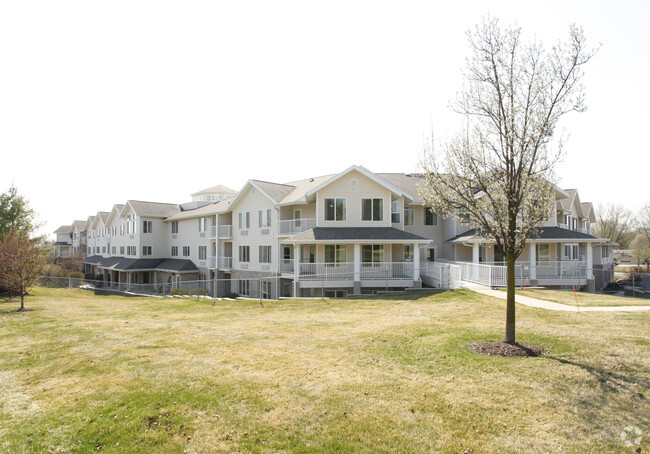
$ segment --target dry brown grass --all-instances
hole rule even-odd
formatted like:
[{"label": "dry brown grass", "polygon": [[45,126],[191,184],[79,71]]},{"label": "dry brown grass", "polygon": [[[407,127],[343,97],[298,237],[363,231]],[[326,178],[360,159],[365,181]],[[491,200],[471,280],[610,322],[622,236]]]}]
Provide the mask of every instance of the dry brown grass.
[{"label": "dry brown grass", "polygon": [[80,291],[38,289],[27,305],[38,310],[23,314],[0,315],[0,377],[4,383],[0,411],[0,452],[90,452],[100,445],[103,452],[415,452],[608,452],[625,450],[619,434],[629,424],[649,435],[643,441],[644,451],[650,438],[648,394],[650,338],[649,313],[563,314],[518,306],[518,338],[551,350],[544,358],[490,358],[469,352],[468,343],[502,339],[504,320],[504,301],[464,291],[408,294],[387,299],[309,300],[258,303],[249,301],[207,303],[183,299],[129,299],[94,295]]}]

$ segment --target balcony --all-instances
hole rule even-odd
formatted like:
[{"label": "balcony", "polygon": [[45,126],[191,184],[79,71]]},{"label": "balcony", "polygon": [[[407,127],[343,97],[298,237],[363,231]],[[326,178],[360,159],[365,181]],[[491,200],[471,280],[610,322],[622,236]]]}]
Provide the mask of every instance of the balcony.
[{"label": "balcony", "polygon": [[232,225],[221,225],[219,226],[218,227],[218,238],[221,239],[231,239],[232,237]]},{"label": "balcony", "polygon": [[232,270],[232,257],[220,257],[219,260],[219,270],[228,270],[226,271]]},{"label": "balcony", "polygon": [[278,222],[277,232],[279,236],[291,236],[311,229],[316,226],[316,219],[295,219],[293,220],[283,220]]},{"label": "balcony", "polygon": [[216,269],[217,267],[216,265],[217,259],[215,256],[211,256],[209,257],[208,258],[208,268],[211,269]]},{"label": "balcony", "polygon": [[209,231],[209,235],[210,239],[216,239],[217,237],[217,226],[211,226]]}]

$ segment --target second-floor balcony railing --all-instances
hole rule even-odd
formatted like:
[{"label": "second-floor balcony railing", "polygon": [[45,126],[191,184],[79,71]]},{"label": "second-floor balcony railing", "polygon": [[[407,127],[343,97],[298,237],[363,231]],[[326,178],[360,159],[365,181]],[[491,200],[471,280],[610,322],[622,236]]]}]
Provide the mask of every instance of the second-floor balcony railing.
[{"label": "second-floor balcony railing", "polygon": [[219,269],[222,270],[232,270],[232,257],[220,257],[219,260]]},{"label": "second-floor balcony railing", "polygon": [[218,237],[221,238],[232,238],[232,225],[222,225],[218,226]]},{"label": "second-floor balcony railing", "polygon": [[217,238],[217,226],[210,226],[209,233],[209,235],[210,239],[214,239]]},{"label": "second-floor balcony railing", "polygon": [[209,256],[208,259],[208,268],[211,269],[216,269],[217,267],[216,268],[217,257],[213,256]]},{"label": "second-floor balcony railing", "polygon": [[316,219],[294,219],[292,220],[283,220],[278,222],[277,231],[278,235],[285,236],[289,236],[304,232],[315,227],[316,225]]}]

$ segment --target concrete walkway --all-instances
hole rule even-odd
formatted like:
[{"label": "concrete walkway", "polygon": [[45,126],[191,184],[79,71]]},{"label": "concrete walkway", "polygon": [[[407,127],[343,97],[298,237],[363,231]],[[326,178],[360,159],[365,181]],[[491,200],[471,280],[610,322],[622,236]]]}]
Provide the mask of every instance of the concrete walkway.
[{"label": "concrete walkway", "polygon": [[[617,306],[585,307],[577,307],[528,297],[520,295],[515,295],[515,302],[531,307],[535,307],[550,310],[576,312],[606,312],[629,311],[645,311],[650,310],[650,306]],[[490,289],[491,288],[480,286],[464,286],[462,287],[485,295],[503,299],[507,299],[507,293],[503,291]]]}]

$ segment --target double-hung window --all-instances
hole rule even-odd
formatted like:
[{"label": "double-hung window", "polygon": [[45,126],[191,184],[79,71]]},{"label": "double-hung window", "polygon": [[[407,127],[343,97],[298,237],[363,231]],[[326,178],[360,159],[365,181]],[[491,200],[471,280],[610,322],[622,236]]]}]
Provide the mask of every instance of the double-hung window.
[{"label": "double-hung window", "polygon": [[271,263],[271,247],[270,245],[268,246],[259,246],[259,263]]},{"label": "double-hung window", "polygon": [[239,261],[242,262],[250,262],[250,246],[239,246]]},{"label": "double-hung window", "polygon": [[579,260],[579,252],[578,245],[576,244],[564,244],[564,256],[566,260]]},{"label": "double-hung window", "polygon": [[239,220],[239,229],[246,229],[250,228],[250,212],[239,212],[238,216]]},{"label": "double-hung window", "polygon": [[151,256],[152,254],[152,246],[142,246],[142,256]]},{"label": "double-hung window", "polygon": [[258,223],[260,228],[263,227],[270,227],[271,225],[271,209],[267,209],[265,210],[259,210],[258,213]]},{"label": "double-hung window", "polygon": [[425,212],[424,221],[425,225],[432,226],[436,226],[438,222],[437,215],[430,207],[425,207]]},{"label": "double-hung window", "polygon": [[183,246],[183,256],[187,257],[190,256],[190,246]]},{"label": "double-hung window", "polygon": [[199,260],[206,260],[207,256],[207,246],[199,246],[198,251]]},{"label": "double-hung window", "polygon": [[391,223],[400,223],[401,207],[401,203],[399,202],[392,202],[391,205]]},{"label": "double-hung window", "polygon": [[414,207],[405,207],[404,210],[404,225],[407,226],[414,225]]},{"label": "double-hung window", "polygon": [[379,198],[374,199],[362,199],[362,221],[383,221],[383,199]]},{"label": "double-hung window", "polygon": [[178,246],[171,246],[171,256],[174,257],[178,256]]},{"label": "double-hung window", "polygon": [[143,227],[143,233],[152,233],[152,221],[148,221],[144,220],[142,225]]},{"label": "double-hung window", "polygon": [[204,217],[202,217],[198,219],[198,228],[199,232],[205,232],[206,230],[206,223],[207,219]]},{"label": "double-hung window", "polygon": [[178,221],[172,221],[171,226],[171,233],[173,234],[177,234],[178,232]]},{"label": "double-hung window", "polygon": [[325,221],[346,221],[346,198],[325,198]]}]

